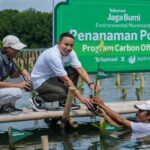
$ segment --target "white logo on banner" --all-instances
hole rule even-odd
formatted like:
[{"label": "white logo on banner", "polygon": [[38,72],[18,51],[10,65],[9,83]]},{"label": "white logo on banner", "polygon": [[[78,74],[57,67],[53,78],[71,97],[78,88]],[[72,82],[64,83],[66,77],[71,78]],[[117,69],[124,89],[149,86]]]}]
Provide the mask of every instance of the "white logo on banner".
[{"label": "white logo on banner", "polygon": [[129,59],[128,59],[130,64],[134,64],[136,60],[136,57],[134,56],[130,56]]}]

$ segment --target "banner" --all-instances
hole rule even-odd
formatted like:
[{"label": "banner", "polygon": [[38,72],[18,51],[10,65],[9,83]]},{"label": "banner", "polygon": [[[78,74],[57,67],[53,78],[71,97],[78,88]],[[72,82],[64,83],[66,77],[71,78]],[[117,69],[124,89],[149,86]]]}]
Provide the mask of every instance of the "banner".
[{"label": "banner", "polygon": [[12,144],[13,144],[18,141],[24,138],[33,134],[32,132],[24,131],[25,130],[20,130],[13,128],[9,128],[9,134],[8,132],[9,136],[9,143]]},{"label": "banner", "polygon": [[100,70],[107,72],[127,72],[146,71],[150,71],[150,15],[148,15],[150,8],[150,1],[144,0],[124,0],[126,1],[118,0],[66,0],[66,2],[62,2],[58,4],[55,8],[55,43],[62,32],[69,32],[73,34],[75,38],[75,43],[74,48],[84,68],[89,72],[96,72],[98,63],[102,64]]}]

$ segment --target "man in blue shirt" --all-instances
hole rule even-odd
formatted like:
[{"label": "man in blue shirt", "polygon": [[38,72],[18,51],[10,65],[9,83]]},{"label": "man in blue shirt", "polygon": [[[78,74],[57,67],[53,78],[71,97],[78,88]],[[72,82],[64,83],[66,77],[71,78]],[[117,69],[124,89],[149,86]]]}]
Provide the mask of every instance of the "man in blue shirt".
[{"label": "man in blue shirt", "polygon": [[[0,113],[8,113],[14,111],[21,110],[14,107],[14,105],[15,101],[22,97],[22,89],[29,89],[31,84],[28,82],[21,80],[23,81],[18,81],[18,77],[19,77],[21,73],[26,79],[31,81],[30,74],[24,69],[19,71],[13,60],[14,57],[15,59],[19,51],[25,47],[27,46],[21,42],[16,36],[12,35],[7,35],[3,40],[3,47],[1,51],[0,52]],[[12,78],[9,80],[5,80],[9,77]]]}]

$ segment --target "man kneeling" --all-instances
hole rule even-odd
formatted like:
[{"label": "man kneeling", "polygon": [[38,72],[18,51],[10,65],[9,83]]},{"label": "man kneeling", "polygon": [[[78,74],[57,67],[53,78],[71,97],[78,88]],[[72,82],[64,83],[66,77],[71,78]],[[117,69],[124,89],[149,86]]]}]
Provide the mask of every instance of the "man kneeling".
[{"label": "man kneeling", "polygon": [[[59,40],[55,46],[44,51],[39,57],[36,62],[32,72],[31,74],[33,86],[35,90],[39,93],[40,98],[37,97],[36,99],[32,98],[31,101],[30,101],[33,107],[36,111],[43,111],[44,107],[40,107],[40,102],[42,98],[44,102],[60,101],[59,102],[59,106],[64,107],[69,87],[76,87],[77,85],[79,75],[88,85],[90,89],[94,91],[95,90],[94,85],[94,84],[90,79],[87,73],[83,67],[82,66],[74,50],[73,49],[74,41],[74,37],[69,33],[63,33],[62,35],[61,33]],[[82,96],[78,90],[75,91],[75,96],[79,99],[81,103],[85,104],[88,108],[92,106],[92,99],[88,98]],[[81,107],[80,106],[76,104],[72,104],[72,109],[78,109]]]}]

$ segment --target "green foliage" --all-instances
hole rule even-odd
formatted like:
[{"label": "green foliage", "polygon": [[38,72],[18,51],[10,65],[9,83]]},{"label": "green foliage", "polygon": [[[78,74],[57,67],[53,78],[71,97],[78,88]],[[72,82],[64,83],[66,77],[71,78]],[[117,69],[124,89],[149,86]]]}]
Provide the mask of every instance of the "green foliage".
[{"label": "green foliage", "polygon": [[0,48],[2,48],[2,41],[0,39]]},{"label": "green foliage", "polygon": [[51,46],[52,40],[52,14],[47,13],[38,11],[32,8],[31,8],[24,11],[20,12],[17,10],[6,10],[0,11],[0,40],[2,40],[6,35],[11,34],[18,36],[21,40],[22,41],[28,45],[28,48],[46,48]]},{"label": "green foliage", "polygon": [[100,132],[100,136],[103,137],[108,137],[112,132],[116,132],[117,130],[117,132],[122,131],[124,131],[124,128],[119,127],[111,125],[106,121],[103,119],[102,119],[99,124],[97,123],[92,123],[91,125],[96,128],[98,128]]},{"label": "green foliage", "polygon": [[127,90],[124,86],[121,90],[122,94],[122,99],[126,99],[127,97]]},{"label": "green foliage", "polygon": [[138,87],[140,88],[136,88],[135,91],[136,97],[137,95],[137,100],[141,101],[139,100],[141,100],[141,96],[144,92],[144,88],[142,87]]},{"label": "green foliage", "polygon": [[104,118],[102,119],[101,120],[99,124],[100,133],[101,137],[104,137],[106,134],[106,122]]}]

